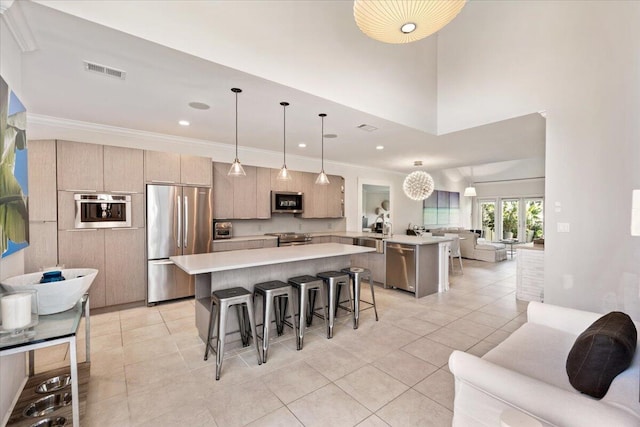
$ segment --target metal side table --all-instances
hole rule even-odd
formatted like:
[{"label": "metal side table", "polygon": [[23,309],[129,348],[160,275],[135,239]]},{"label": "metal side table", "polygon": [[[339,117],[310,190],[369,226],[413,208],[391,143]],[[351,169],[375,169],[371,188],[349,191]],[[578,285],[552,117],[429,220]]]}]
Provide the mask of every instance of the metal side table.
[{"label": "metal side table", "polygon": [[85,318],[86,352],[86,361],[90,362],[90,318],[89,297],[86,293],[72,309],[60,313],[39,316],[39,323],[27,333],[14,337],[0,335],[0,356],[29,352],[29,373],[33,376],[34,368],[33,350],[65,343],[69,343],[70,349],[70,372],[71,376],[73,425],[80,426],[78,378],[76,344],[76,336],[83,314]]}]

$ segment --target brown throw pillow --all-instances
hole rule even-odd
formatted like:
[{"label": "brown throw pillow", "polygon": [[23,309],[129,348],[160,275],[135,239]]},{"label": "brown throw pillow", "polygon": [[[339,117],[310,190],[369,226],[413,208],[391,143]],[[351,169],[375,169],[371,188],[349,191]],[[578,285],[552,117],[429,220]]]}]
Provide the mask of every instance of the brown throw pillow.
[{"label": "brown throw pillow", "polygon": [[571,385],[578,391],[599,399],[605,395],[615,377],[629,367],[635,352],[637,340],[637,332],[634,324],[629,316],[621,312],[611,312],[598,319],[583,332],[579,335],[569,353],[566,364],[566,369]]}]

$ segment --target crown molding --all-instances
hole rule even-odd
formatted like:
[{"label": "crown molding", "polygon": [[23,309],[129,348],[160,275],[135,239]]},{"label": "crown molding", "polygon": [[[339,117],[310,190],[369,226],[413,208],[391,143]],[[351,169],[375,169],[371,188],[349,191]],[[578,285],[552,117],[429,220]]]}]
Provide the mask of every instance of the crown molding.
[{"label": "crown molding", "polygon": [[[95,135],[108,136],[110,140],[116,139],[144,141],[150,143],[165,143],[186,146],[194,146],[205,147],[209,150],[233,150],[234,144],[229,144],[152,132],[94,123],[61,118],[31,113],[27,112],[27,120],[28,126],[41,126],[47,131],[54,135],[40,136],[44,139],[58,139],[54,130],[78,132]],[[406,174],[396,171],[383,169],[363,167],[352,163],[325,160],[325,165],[333,165],[351,168],[363,169],[395,174],[400,176]],[[253,153],[263,157],[275,154],[281,156],[280,152],[241,146],[239,148],[241,153]],[[307,161],[320,159],[313,157],[287,154],[287,158],[296,158]]]},{"label": "crown molding", "polygon": [[11,0],[0,0],[0,13],[9,30],[23,53],[36,50],[38,47],[29,25],[20,7],[20,2]]}]

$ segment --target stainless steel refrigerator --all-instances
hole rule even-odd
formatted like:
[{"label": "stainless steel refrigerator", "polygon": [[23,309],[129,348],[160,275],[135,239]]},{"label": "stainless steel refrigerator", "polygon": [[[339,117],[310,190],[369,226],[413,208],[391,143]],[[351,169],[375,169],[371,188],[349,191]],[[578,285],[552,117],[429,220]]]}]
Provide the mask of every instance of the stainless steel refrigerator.
[{"label": "stainless steel refrigerator", "polygon": [[169,256],[195,254],[212,252],[212,201],[210,188],[149,184],[147,188],[147,252],[148,268],[147,281],[148,287],[147,304],[195,295],[195,277],[188,275],[169,260]]}]

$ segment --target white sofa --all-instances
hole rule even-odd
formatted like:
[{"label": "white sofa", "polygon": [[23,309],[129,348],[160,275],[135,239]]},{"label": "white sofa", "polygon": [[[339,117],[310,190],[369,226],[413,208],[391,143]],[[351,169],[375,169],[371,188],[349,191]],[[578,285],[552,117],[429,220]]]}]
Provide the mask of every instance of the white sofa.
[{"label": "white sofa", "polygon": [[[637,347],[631,366],[615,378],[605,396],[600,401],[576,391],[569,382],[565,367],[568,354],[578,335],[602,315],[595,313],[566,308],[531,301],[528,307],[528,321],[504,341],[481,358],[455,350],[449,358],[449,367],[455,378],[455,392],[453,426],[499,426],[501,414],[507,409],[515,409],[536,419],[544,426],[568,426],[591,427],[614,426],[619,427],[640,426],[639,384],[640,380],[640,343]],[[640,324],[635,322],[636,330],[640,330]]]},{"label": "white sofa", "polygon": [[479,238],[477,234],[471,231],[457,228],[444,228],[431,230],[432,234],[436,236],[441,236],[445,233],[455,233],[459,235],[460,239],[460,244],[461,254],[463,258],[478,260],[489,262],[498,262],[507,259],[507,253],[505,245],[501,243],[488,242],[483,239]]}]

